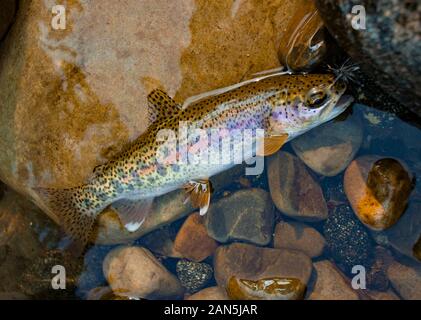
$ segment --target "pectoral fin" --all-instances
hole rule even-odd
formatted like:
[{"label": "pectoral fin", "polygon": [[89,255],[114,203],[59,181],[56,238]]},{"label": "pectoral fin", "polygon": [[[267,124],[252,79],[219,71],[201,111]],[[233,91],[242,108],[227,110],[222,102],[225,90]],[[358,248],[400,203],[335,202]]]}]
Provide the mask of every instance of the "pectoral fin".
[{"label": "pectoral fin", "polygon": [[191,181],[187,184],[186,184],[184,188],[189,196],[192,206],[196,208],[200,208],[200,215],[205,215],[208,210],[210,202],[211,190],[211,185],[209,180],[200,180],[196,181]]},{"label": "pectoral fin", "polygon": [[119,214],[120,220],[125,227],[128,231],[133,232],[137,230],[143,223],[148,214],[151,212],[154,198],[146,198],[148,199],[134,200],[136,201],[125,199],[119,200],[115,202],[110,207]]},{"label": "pectoral fin", "polygon": [[258,146],[257,155],[262,156],[268,156],[273,154],[276,152],[287,142],[288,138],[288,134],[280,134],[282,135],[277,135],[266,137],[263,138],[258,141]]}]

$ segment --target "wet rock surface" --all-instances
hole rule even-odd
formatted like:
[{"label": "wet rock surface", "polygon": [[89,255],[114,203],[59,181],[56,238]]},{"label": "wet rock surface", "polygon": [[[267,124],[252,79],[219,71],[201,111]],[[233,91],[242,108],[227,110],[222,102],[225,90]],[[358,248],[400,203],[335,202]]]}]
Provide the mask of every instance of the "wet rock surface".
[{"label": "wet rock surface", "polygon": [[[415,0],[406,1],[392,0],[377,2],[367,0],[363,1],[347,0],[336,1],[332,0],[317,0],[316,2],[322,17],[329,31],[333,35],[340,45],[357,63],[361,63],[364,72],[372,76],[381,87],[388,93],[417,113],[421,114],[420,94],[421,82],[421,45],[419,39],[421,35],[421,23],[419,18],[421,13],[421,5]],[[364,7],[366,16],[364,29],[352,27],[353,19],[357,21],[356,14],[352,14],[353,5],[360,5]]]},{"label": "wet rock surface", "polygon": [[218,241],[223,243],[235,240],[240,240],[249,242],[260,245],[266,245],[271,241],[272,237],[274,222],[274,208],[268,193],[261,189],[248,189],[236,192],[216,202],[212,203],[206,216],[206,226],[209,235]]},{"label": "wet rock surface", "polygon": [[291,144],[295,152],[302,161],[315,172],[325,176],[335,176],[344,170],[353,159],[355,155],[358,151],[362,141],[363,134],[360,120],[356,117],[349,117],[345,120],[341,121],[335,121],[324,124],[293,140]]},{"label": "wet rock surface", "polygon": [[230,278],[234,276],[240,279],[257,280],[267,278],[294,278],[298,279],[306,286],[312,271],[312,266],[310,258],[301,252],[285,249],[278,249],[262,248],[251,245],[238,243],[233,244],[219,247],[216,252],[214,258],[214,264],[215,278],[219,286],[226,287]]},{"label": "wet rock surface", "polygon": [[177,275],[183,287],[186,288],[188,292],[193,293],[198,291],[204,287],[209,282],[213,275],[213,271],[212,267],[208,264],[204,263],[199,263],[186,260],[178,260],[176,268]]},{"label": "wet rock surface", "polygon": [[372,265],[366,274],[366,284],[369,289],[377,291],[386,292],[389,287],[389,280],[387,276],[387,269],[393,260],[393,258],[390,251],[380,246],[375,248],[374,261]]},{"label": "wet rock surface", "polygon": [[396,223],[406,209],[409,196],[413,186],[411,174],[408,171],[407,166],[397,159],[389,158],[384,158],[377,156],[363,156],[353,161],[347,169],[344,176],[344,186],[345,192],[356,215],[367,226],[375,230],[384,230]]},{"label": "wet rock surface", "polygon": [[178,232],[174,242],[174,250],[178,252],[183,257],[196,262],[199,262],[212,255],[218,246],[218,243],[214,239],[209,236],[204,222],[205,218],[198,213],[192,213],[186,220]]},{"label": "wet rock surface", "polygon": [[306,286],[301,283],[299,279],[291,278],[266,278],[255,281],[244,279],[239,279],[235,277],[230,277],[227,287],[227,293],[230,299],[235,300],[299,300],[303,299],[306,287]]},{"label": "wet rock surface", "polygon": [[312,258],[316,257],[322,254],[325,246],[325,240],[323,236],[315,229],[307,225],[301,223],[291,222],[279,222],[276,226],[274,236],[274,248],[286,248],[301,251],[307,255]]},{"label": "wet rock surface", "polygon": [[86,300],[131,300],[127,297],[123,296],[119,296],[113,293],[112,289],[109,287],[98,287],[89,291]]},{"label": "wet rock surface", "polygon": [[418,261],[421,261],[421,260],[419,244],[421,235],[421,217],[419,213],[421,212],[421,203],[414,202],[409,204],[408,209],[399,221],[395,225],[383,232],[374,233],[374,236],[377,241],[384,241],[386,245],[388,245],[400,253]]},{"label": "wet rock surface", "polygon": [[103,272],[103,262],[108,253],[116,247],[114,246],[104,246],[96,245],[89,248],[83,257],[83,267],[78,277],[77,282],[77,289],[75,292],[76,296],[82,299],[88,298],[89,295],[94,288],[105,286],[107,282]]},{"label": "wet rock surface", "polygon": [[[56,246],[60,239],[60,232],[55,224],[31,203],[21,196],[12,191],[7,190],[0,201],[0,279],[0,291],[19,292],[22,290],[22,278],[26,272],[45,251]],[[31,284],[25,282],[25,290],[27,285]]]},{"label": "wet rock surface", "polygon": [[14,18],[16,12],[17,6],[16,0],[3,0],[0,4],[0,41],[6,34],[6,33],[10,26]]},{"label": "wet rock surface", "polygon": [[359,297],[356,291],[352,289],[350,285],[330,261],[325,260],[314,263],[315,275],[315,282],[314,287],[310,294],[308,295],[307,299],[312,300],[359,300]]},{"label": "wet rock surface", "polygon": [[350,207],[346,205],[343,205],[336,208],[329,216],[324,226],[324,234],[329,251],[337,263],[342,267],[345,272],[350,272],[353,266],[358,265],[364,265],[368,270],[372,263],[374,249],[368,233],[362,224],[355,216]]},{"label": "wet rock surface", "polygon": [[178,298],[182,296],[184,291],[178,279],[165,268],[147,249],[139,247],[128,247],[124,246],[115,249],[108,254],[103,263],[103,272],[110,286],[115,294],[128,297],[136,298],[159,299]]},{"label": "wet rock surface", "polygon": [[157,256],[169,257],[176,258],[181,258],[182,256],[175,248],[174,239],[173,241],[175,230],[169,225],[147,234],[136,241],[135,244],[147,248]]},{"label": "wet rock surface", "polygon": [[79,277],[83,268],[83,258],[76,258],[70,254],[57,250],[48,250],[39,255],[31,264],[29,268],[24,273],[20,282],[21,290],[26,294],[30,296],[34,299],[63,299],[68,300],[77,298],[74,292],[77,286]]},{"label": "wet rock surface", "polygon": [[327,51],[324,36],[323,23],[318,11],[313,1],[303,0],[297,0],[295,1],[290,1],[287,5],[291,7],[289,10],[290,14],[285,24],[285,32],[282,32],[278,51],[280,62],[291,70],[309,70],[320,62]]},{"label": "wet rock surface", "polygon": [[404,299],[411,300],[421,300],[421,267],[418,263],[417,265],[409,264],[410,265],[400,263],[396,261],[390,265],[387,271],[388,276],[393,287]]},{"label": "wet rock surface", "polygon": [[318,221],[326,219],[328,212],[325,200],[321,189],[317,181],[310,175],[305,166],[298,158],[287,152],[281,151],[268,158],[268,164],[267,173],[270,192],[273,201],[276,207],[283,213],[297,219],[307,221]]},{"label": "wet rock surface", "polygon": [[369,294],[370,298],[374,300],[401,300],[399,296],[395,294],[392,290],[390,290],[385,292],[377,291],[371,291]]}]

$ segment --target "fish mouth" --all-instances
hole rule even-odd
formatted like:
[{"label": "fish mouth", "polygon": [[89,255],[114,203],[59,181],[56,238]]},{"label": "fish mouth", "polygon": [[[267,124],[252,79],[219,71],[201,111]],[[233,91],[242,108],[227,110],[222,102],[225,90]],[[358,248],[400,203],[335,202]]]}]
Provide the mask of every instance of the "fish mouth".
[{"label": "fish mouth", "polygon": [[350,95],[342,95],[335,105],[331,113],[329,114],[328,119],[329,120],[330,120],[336,117],[345,111],[350,104],[354,101],[354,98]]}]

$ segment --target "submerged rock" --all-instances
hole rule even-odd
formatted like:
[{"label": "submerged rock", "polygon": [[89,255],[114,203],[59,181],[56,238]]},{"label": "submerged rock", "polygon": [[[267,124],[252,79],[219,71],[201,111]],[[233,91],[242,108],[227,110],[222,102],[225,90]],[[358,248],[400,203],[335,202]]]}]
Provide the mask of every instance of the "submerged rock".
[{"label": "submerged rock", "polygon": [[272,237],[274,222],[274,208],[268,193],[261,189],[248,189],[238,191],[229,196],[212,203],[206,216],[206,225],[209,235],[220,242],[226,242],[236,240],[240,240],[249,242],[260,245],[266,245],[271,241]]},{"label": "submerged rock", "polygon": [[388,250],[382,247],[376,247],[375,253],[374,262],[371,267],[366,274],[367,286],[369,289],[379,291],[385,292],[389,287],[389,280],[387,276],[387,269],[393,258]]},{"label": "submerged rock", "polygon": [[6,300],[10,301],[11,300],[30,300],[30,297],[22,293],[18,292],[0,292],[0,300]]},{"label": "submerged rock", "polygon": [[412,176],[408,171],[407,166],[397,159],[389,158],[382,158],[378,156],[363,156],[353,161],[347,169],[344,176],[344,186],[345,192],[356,215],[367,226],[374,230],[384,230],[396,223],[403,213],[406,208],[409,197],[413,186],[412,181]]},{"label": "submerged rock", "polygon": [[218,243],[208,235],[204,222],[205,218],[198,213],[192,213],[186,220],[178,232],[174,242],[174,250],[180,254],[184,258],[197,262],[201,261],[212,255],[218,246]]},{"label": "submerged rock", "polygon": [[421,300],[421,267],[419,264],[413,265],[408,265],[399,263],[395,261],[391,264],[387,270],[388,276],[393,287],[404,299],[409,300]]},{"label": "submerged rock", "polygon": [[316,257],[322,254],[325,246],[325,240],[323,236],[315,229],[307,225],[299,223],[291,222],[279,222],[276,226],[274,236],[274,248],[286,248],[294,250],[299,250],[306,254],[312,258]]},{"label": "submerged rock", "polygon": [[315,281],[313,290],[309,293],[308,298],[310,300],[359,300],[359,296],[355,290],[351,288],[350,284],[345,279],[330,261],[326,260],[322,260],[314,263],[315,274],[314,272]]},{"label": "submerged rock", "polygon": [[218,286],[214,286],[216,287],[210,287],[203,289],[200,291],[186,298],[188,299],[185,300],[229,300],[225,289]]},{"label": "submerged rock", "polygon": [[295,250],[262,248],[251,245],[239,243],[235,243],[227,246],[220,246],[217,250],[214,257],[214,262],[215,278],[219,286],[226,287],[230,278],[234,276],[240,279],[256,280],[267,278],[295,278],[300,280],[306,286],[312,271],[312,266],[310,258],[304,254]]},{"label": "submerged rock", "polygon": [[[34,298],[43,300],[48,299],[76,299],[75,292],[80,274],[83,268],[83,258],[75,258],[75,257],[59,250],[49,250],[42,253],[37,259],[33,261],[31,265],[25,272],[19,283],[24,293]],[[65,285],[64,287],[56,288],[53,287],[53,283],[60,285]],[[59,268],[53,273],[53,267]],[[58,278],[54,281],[57,276]]]},{"label": "submerged rock", "polygon": [[268,158],[268,168],[267,173],[270,192],[273,201],[276,207],[283,213],[294,218],[306,221],[319,221],[327,218],[328,212],[325,200],[321,189],[318,183],[309,173],[300,159],[284,151],[280,151]]},{"label": "submerged rock", "polygon": [[[419,40],[421,36],[421,6],[417,0],[402,1],[398,0],[373,1],[367,0],[361,1],[353,0],[316,0],[321,16],[330,32],[336,39],[340,45],[362,68],[365,73],[373,76],[377,83],[388,93],[420,115],[421,113],[421,44]],[[363,22],[359,17],[365,13],[365,25],[355,28],[354,22]],[[356,11],[352,11],[355,5]],[[360,11],[363,6],[364,12]]]},{"label": "submerged rock", "polygon": [[[148,2],[129,0],[123,5],[116,2],[94,2],[87,0],[66,2],[67,25],[65,30],[54,30],[51,26],[51,1],[21,1],[17,17],[0,50],[0,137],[0,149],[9,151],[0,153],[0,179],[20,193],[33,198],[39,206],[48,211],[44,204],[32,188],[37,187],[65,188],[79,185],[87,181],[95,167],[109,160],[144,131],[148,127],[146,95],[153,89],[162,87],[180,103],[190,96],[236,83],[257,72],[279,67],[277,52],[277,38],[283,33],[285,20],[277,18],[290,16],[287,2],[278,0],[268,2],[244,1],[232,3],[228,1],[185,0],[174,2],[163,0]],[[103,244],[128,241],[141,235],[127,233],[116,221],[116,217],[109,211],[100,218],[98,241]],[[56,216],[49,212],[52,218],[58,222]],[[159,218],[161,222],[169,219]]]},{"label": "submerged rock", "polygon": [[363,133],[360,121],[357,117],[348,117],[346,120],[330,122],[322,125],[293,140],[291,144],[298,157],[309,167],[314,171],[325,176],[335,176],[344,170],[353,159],[360,147]]},{"label": "submerged rock", "polygon": [[299,279],[291,278],[267,278],[254,281],[253,280],[239,279],[235,277],[231,277],[228,282],[227,291],[229,298],[233,300],[300,300],[304,297],[306,286],[301,283]]},{"label": "submerged rock", "polygon": [[421,203],[417,202],[410,202],[407,210],[401,219],[392,227],[382,232],[373,233],[375,239],[378,241],[383,240],[387,246],[388,245],[400,253],[418,261],[421,261],[421,250],[420,246],[421,230]]},{"label": "submerged rock", "polygon": [[3,38],[11,24],[14,18],[16,12],[17,6],[17,1],[15,0],[2,0],[0,4],[0,40]]},{"label": "submerged rock", "polygon": [[391,290],[389,290],[385,292],[379,291],[371,291],[368,293],[369,297],[373,300],[401,300],[399,296]]},{"label": "submerged rock", "polygon": [[25,286],[31,283],[23,283],[21,279],[28,268],[30,268],[39,257],[43,255],[46,250],[56,247],[60,240],[60,232],[57,226],[37,208],[23,197],[8,189],[0,201],[0,280],[0,291],[20,291],[22,284]]},{"label": "submerged rock", "polygon": [[166,257],[176,258],[180,258],[183,256],[175,249],[175,245],[173,239],[173,231],[170,224],[170,226],[161,228],[150,233],[136,241],[135,244],[144,247],[148,249],[156,255]]},{"label": "submerged rock", "polygon": [[89,291],[86,300],[131,300],[127,297],[123,296],[119,296],[114,293],[110,287],[98,287]]},{"label": "submerged rock", "polygon": [[336,208],[329,216],[324,226],[324,234],[328,249],[337,263],[349,274],[353,266],[358,265],[363,265],[368,270],[372,264],[372,259],[373,247],[369,235],[359,220],[357,219],[349,206],[343,205]]},{"label": "submerged rock", "polygon": [[103,271],[103,262],[108,253],[115,247],[111,246],[104,246],[96,245],[89,248],[86,252],[83,257],[83,269],[78,277],[77,282],[77,289],[75,293],[79,298],[86,299],[92,289],[98,287],[103,286],[107,284]]},{"label": "submerged rock", "polygon": [[323,33],[324,29],[323,22],[315,6],[313,1],[303,0],[296,0],[294,1],[285,1],[286,5],[292,7],[288,10],[290,15],[286,17],[285,30],[281,35],[279,49],[279,57],[282,64],[295,71],[300,70],[308,70],[320,62],[323,58],[326,52],[326,44]]},{"label": "submerged rock", "polygon": [[123,246],[113,250],[108,254],[103,263],[103,272],[110,286],[115,294],[133,298],[160,299],[178,298],[182,297],[184,291],[178,279],[165,268],[147,249],[139,247],[129,247]]},{"label": "submerged rock", "polygon": [[209,264],[203,263],[192,262],[187,260],[180,260],[177,262],[176,269],[177,275],[183,287],[187,289],[188,292],[192,293],[196,292],[205,287],[212,277],[213,273],[213,269]]}]

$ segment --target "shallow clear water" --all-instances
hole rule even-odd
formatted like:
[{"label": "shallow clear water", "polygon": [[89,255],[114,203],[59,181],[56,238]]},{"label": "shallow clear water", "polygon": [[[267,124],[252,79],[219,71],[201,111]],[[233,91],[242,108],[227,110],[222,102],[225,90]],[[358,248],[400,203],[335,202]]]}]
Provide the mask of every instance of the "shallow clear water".
[{"label": "shallow clear water", "polygon": [[[132,234],[121,228],[116,215],[109,210],[100,218],[96,244],[88,247],[86,253],[79,259],[63,254],[67,239],[55,222],[57,218],[47,209],[32,188],[39,186],[61,188],[77,185],[90,176],[94,167],[109,160],[144,131],[148,125],[146,97],[150,90],[161,86],[180,104],[189,97],[247,80],[266,70],[278,70],[284,61],[290,66],[325,73],[328,63],[345,61],[348,57],[338,50],[328,51],[320,29],[322,20],[305,15],[315,9],[275,1],[267,5],[250,1],[224,1],[212,3],[186,0],[176,4],[166,1],[129,1],[124,5],[85,1],[67,1],[69,27],[61,32],[51,28],[50,17],[44,9],[53,7],[53,0],[21,5],[15,24],[1,46],[0,92],[1,132],[0,179],[5,182],[0,187],[0,298],[59,299],[117,299],[125,295],[124,291],[93,295],[91,289],[110,286],[118,275],[131,284],[144,281],[141,268],[125,269],[107,280],[104,274],[104,260],[109,253],[121,245],[146,248],[152,252],[151,261],[162,263],[163,276],[172,284],[188,286],[199,276],[206,278],[200,289],[219,285],[224,293],[223,269],[237,269],[246,274],[235,262],[220,261],[211,253],[193,268],[173,246],[192,209],[183,203],[184,195],[176,193],[158,201],[156,219],[148,218],[141,230]],[[265,269],[280,262],[274,256],[268,265],[257,266],[261,253],[245,251],[243,259],[258,271],[247,276],[256,280],[300,274],[306,279],[307,293],[300,298],[335,299],[334,282],[346,299],[411,299],[421,297],[421,193],[419,182],[421,171],[421,122],[419,118],[368,85],[350,82],[350,89],[357,101],[337,119],[283,146],[282,151],[294,156],[303,169],[283,165],[284,175],[276,178],[266,159],[263,173],[258,176],[245,176],[243,166],[215,177],[212,204],[245,190],[263,189],[268,196],[266,203],[274,208],[267,221],[251,212],[235,222],[242,228],[239,232],[230,223],[229,212],[241,212],[241,201],[225,208],[218,230],[201,226],[218,241],[218,250],[233,243],[247,243],[256,247],[279,248],[273,256],[296,250],[301,258],[294,259],[267,274]],[[348,190],[344,187],[345,173],[351,171],[349,161],[377,155],[376,161],[384,158],[383,168],[370,170],[370,187],[378,193],[369,200],[397,194],[387,205],[392,213],[383,219],[396,218],[385,231],[376,231],[363,224],[355,212],[359,204],[351,199],[363,186],[356,171],[351,174]],[[287,212],[304,210],[326,210],[326,215],[312,221]],[[66,273],[66,289],[54,288],[60,280],[52,270],[54,266],[64,266]],[[288,180],[288,192],[275,195],[270,180],[278,178],[279,185]],[[283,235],[276,234],[280,225],[289,226],[288,247],[278,247]],[[327,154],[334,154],[343,167],[331,176],[316,171],[334,172]],[[303,243],[299,241],[304,232],[301,228],[307,228],[321,237]],[[352,288],[353,278],[360,275],[363,267],[364,289]],[[305,250],[315,251],[321,240],[323,249],[310,258]],[[174,297],[182,300],[199,289],[187,291]],[[292,209],[281,210],[281,197]],[[307,181],[311,182],[313,190],[307,191]],[[297,35],[295,28],[305,19]],[[261,204],[256,204],[256,210],[264,211]],[[279,46],[280,41],[294,46]],[[21,12],[30,13],[30,19]],[[321,66],[313,67],[323,59]]]}]

